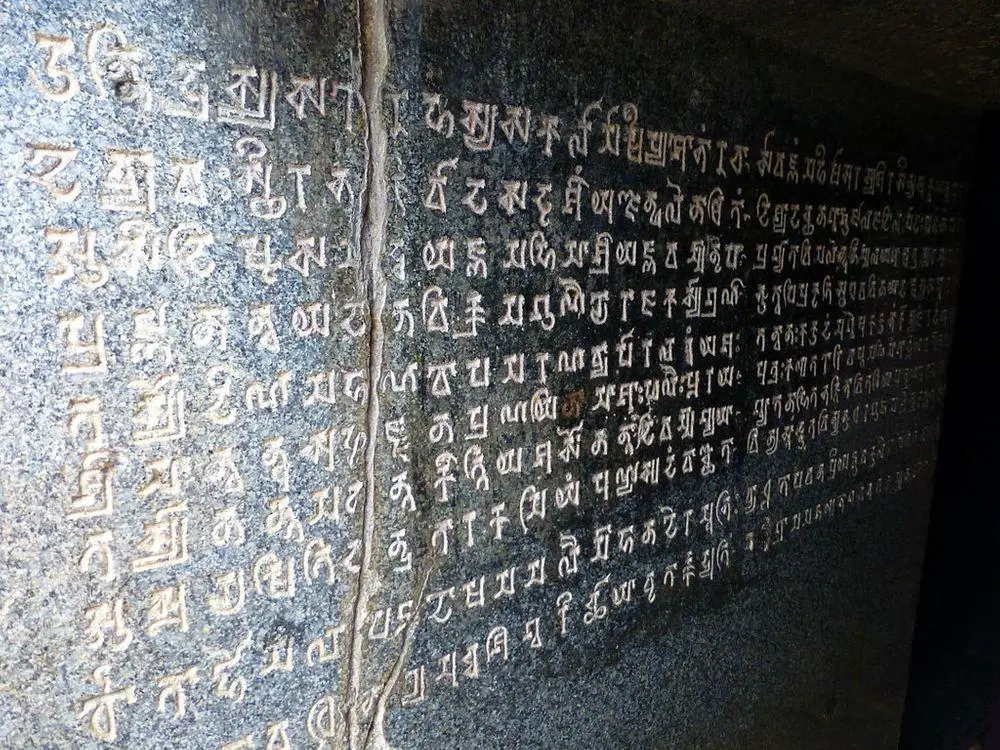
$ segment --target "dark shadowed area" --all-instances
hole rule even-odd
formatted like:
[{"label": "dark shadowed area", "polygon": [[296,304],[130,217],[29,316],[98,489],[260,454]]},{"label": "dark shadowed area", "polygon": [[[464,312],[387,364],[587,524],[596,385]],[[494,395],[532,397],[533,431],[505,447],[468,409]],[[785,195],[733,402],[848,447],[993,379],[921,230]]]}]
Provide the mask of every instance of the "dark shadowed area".
[{"label": "dark shadowed area", "polygon": [[939,455],[901,743],[902,750],[930,750],[934,748],[966,748],[982,730],[988,715],[1000,698],[1000,587],[997,552],[1000,542],[1000,507],[995,479],[1000,409],[996,384],[997,343],[1000,320],[996,303],[1000,273],[997,251],[1000,150],[1000,111],[984,114],[979,142],[978,167],[971,199],[969,225]]}]

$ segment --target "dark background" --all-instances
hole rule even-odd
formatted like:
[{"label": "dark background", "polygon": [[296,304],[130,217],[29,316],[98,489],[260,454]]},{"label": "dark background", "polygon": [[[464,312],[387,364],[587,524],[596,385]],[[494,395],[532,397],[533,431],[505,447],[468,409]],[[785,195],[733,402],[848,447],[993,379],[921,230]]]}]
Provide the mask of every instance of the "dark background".
[{"label": "dark background", "polygon": [[968,229],[940,444],[940,448],[900,746],[902,750],[965,750],[981,732],[1000,699],[1000,567],[1000,506],[997,502],[996,467],[1000,461],[998,429],[1000,414],[1000,348],[998,297],[1000,293],[1000,178],[1000,109],[984,114],[979,137],[975,182],[970,197]]}]

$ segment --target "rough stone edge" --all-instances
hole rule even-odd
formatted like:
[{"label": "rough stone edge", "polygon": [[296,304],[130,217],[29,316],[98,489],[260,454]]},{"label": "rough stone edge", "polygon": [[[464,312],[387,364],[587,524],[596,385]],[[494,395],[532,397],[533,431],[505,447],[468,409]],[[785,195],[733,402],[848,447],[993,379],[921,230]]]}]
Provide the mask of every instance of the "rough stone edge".
[{"label": "rough stone edge", "polygon": [[349,647],[347,730],[349,750],[393,750],[385,735],[385,723],[389,700],[395,691],[412,648],[420,621],[419,614],[429,581],[438,566],[432,563],[419,567],[414,582],[414,610],[396,655],[387,665],[388,671],[375,692],[375,701],[371,719],[363,724],[359,709],[364,666],[363,627],[368,615],[368,600],[378,585],[378,575],[372,565],[375,535],[377,440],[380,423],[380,392],[385,343],[382,318],[387,294],[387,281],[381,266],[381,257],[386,248],[389,210],[387,169],[389,137],[386,127],[383,98],[389,66],[390,22],[386,0],[357,0],[357,26],[361,81],[360,92],[365,118],[365,167],[361,189],[359,221],[356,226],[362,256],[366,261],[366,289],[370,318],[369,325],[368,398],[366,406],[366,424],[369,436],[365,458],[365,497],[362,517],[361,558],[357,580],[357,594],[353,609]]},{"label": "rough stone edge", "polygon": [[357,0],[357,29],[361,68],[361,94],[365,124],[365,165],[361,193],[360,227],[361,251],[367,270],[366,288],[369,316],[368,400],[366,410],[367,443],[365,457],[365,494],[362,517],[361,553],[349,643],[347,731],[350,750],[367,747],[370,732],[362,733],[359,711],[363,666],[363,626],[368,614],[368,600],[377,582],[373,580],[372,563],[375,529],[376,489],[376,451],[380,412],[379,388],[384,350],[382,319],[386,296],[386,281],[380,267],[387,227],[387,193],[386,172],[388,137],[382,114],[382,96],[388,64],[388,19],[384,0]]}]

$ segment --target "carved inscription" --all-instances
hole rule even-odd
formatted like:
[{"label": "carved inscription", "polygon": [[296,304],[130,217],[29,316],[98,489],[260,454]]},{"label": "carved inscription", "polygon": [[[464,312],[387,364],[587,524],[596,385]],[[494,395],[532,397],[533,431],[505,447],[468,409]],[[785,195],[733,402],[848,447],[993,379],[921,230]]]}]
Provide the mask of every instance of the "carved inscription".
[{"label": "carved inscription", "polygon": [[912,170],[905,155],[859,160],[838,144],[769,129],[744,143],[726,132],[672,132],[628,102],[597,100],[550,114],[527,102],[473,101],[455,92],[409,91],[410,115],[396,149],[418,149],[426,169],[398,178],[408,191],[396,195],[400,234],[387,260],[391,340],[383,393],[384,514],[389,521],[381,541],[384,574],[404,581],[369,618],[367,638],[405,648],[409,621],[439,650],[418,652],[396,687],[398,704],[412,706],[497,671],[530,669],[529,652],[552,653],[565,644],[600,643],[624,623],[713,600],[785,545],[802,544],[861,505],[885,502],[931,476],[957,282],[964,186]]},{"label": "carved inscription", "polygon": [[[34,17],[16,52],[27,104],[7,150],[12,227],[1,265],[29,324],[44,330],[43,340],[0,350],[42,358],[17,395],[33,408],[17,432],[24,463],[0,476],[31,475],[32,512],[68,564],[46,571],[46,592],[0,582],[0,637],[31,608],[50,613],[38,640],[67,648],[65,689],[57,697],[74,746],[170,746],[178,736],[198,747],[287,749],[379,747],[388,710],[410,709],[495,677],[552,667],[571,649],[629,648],[628,627],[708,610],[792,549],[877,503],[893,506],[932,476],[958,275],[965,185],[922,168],[916,155],[857,153],[833,134],[764,127],[749,134],[677,126],[654,108],[591,94],[552,107],[443,90],[429,71],[424,87],[384,86],[381,111],[364,101],[352,44],[309,39],[249,60],[203,42],[164,53],[149,31],[97,18],[62,22]],[[381,255],[363,252],[362,225],[387,213],[388,229]],[[387,173],[373,176],[366,160],[387,144]],[[372,181],[385,178],[385,206],[373,205]]]},{"label": "carved inscription", "polygon": [[[40,207],[20,219],[30,224],[29,277],[43,281],[33,295],[56,301],[47,314],[48,340],[58,377],[52,386],[61,431],[44,444],[51,471],[60,471],[58,535],[75,540],[67,601],[82,601],[80,609],[53,613],[75,626],[70,638],[80,650],[79,691],[67,696],[80,742],[139,747],[141,735],[165,739],[184,726],[199,747],[331,747],[344,738],[341,684],[360,534],[356,511],[368,436],[362,419],[369,395],[366,360],[367,301],[360,275],[355,225],[361,180],[359,98],[354,69],[308,71],[318,57],[293,56],[282,74],[255,60],[232,61],[229,54],[173,55],[137,44],[135,30],[101,21],[39,29],[20,50],[23,77],[44,117],[22,143],[11,188],[25,204]],[[97,128],[62,128],[58,124],[73,116],[100,123]]]}]

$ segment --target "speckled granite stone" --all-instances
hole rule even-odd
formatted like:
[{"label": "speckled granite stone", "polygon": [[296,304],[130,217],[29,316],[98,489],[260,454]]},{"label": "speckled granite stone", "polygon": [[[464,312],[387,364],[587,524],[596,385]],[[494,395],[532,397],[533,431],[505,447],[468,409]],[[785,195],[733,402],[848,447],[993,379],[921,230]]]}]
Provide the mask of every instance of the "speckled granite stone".
[{"label": "speckled granite stone", "polygon": [[0,229],[0,746],[246,748],[525,748],[894,747],[898,731],[963,230],[970,115],[658,3],[235,2],[19,3],[0,12],[0,158],[5,170]]}]

